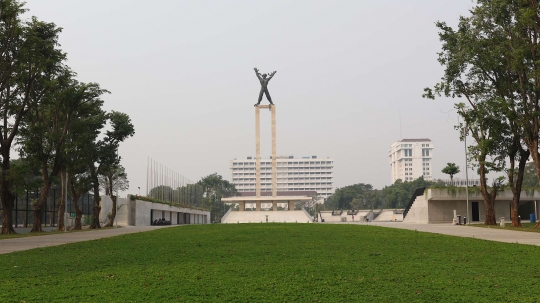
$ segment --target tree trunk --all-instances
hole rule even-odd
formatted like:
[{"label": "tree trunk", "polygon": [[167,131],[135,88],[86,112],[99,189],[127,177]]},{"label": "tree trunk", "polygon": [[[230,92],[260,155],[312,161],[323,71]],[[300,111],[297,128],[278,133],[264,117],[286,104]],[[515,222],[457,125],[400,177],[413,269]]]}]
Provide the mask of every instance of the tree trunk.
[{"label": "tree trunk", "polygon": [[526,163],[531,153],[527,150],[523,150],[520,146],[520,160],[518,166],[518,174],[517,179],[514,186],[513,177],[511,181],[511,186],[513,194],[513,197],[511,209],[512,227],[522,227],[521,221],[519,217],[519,208],[520,196],[522,188],[523,180],[525,169]]},{"label": "tree trunk", "polygon": [[10,169],[10,149],[5,142],[2,142],[2,171],[0,177],[0,186],[1,184],[0,192],[2,208],[2,227],[1,234],[16,234],[16,233],[13,227],[13,211],[15,199],[15,196],[11,190],[11,181],[7,179],[7,174]]},{"label": "tree trunk", "polygon": [[107,227],[114,227],[114,222],[116,215],[117,209],[116,211],[117,205],[117,198],[113,193],[113,183],[114,173],[112,173],[109,169],[109,172],[107,180],[109,184],[108,185],[108,192],[110,199],[111,197],[112,204],[112,208],[111,215],[107,224]]},{"label": "tree trunk", "polygon": [[66,191],[65,184],[66,180],[65,176],[65,172],[61,172],[61,197],[60,201],[58,205],[58,209],[57,213],[58,217],[57,231],[64,231],[65,229],[64,221],[65,211],[65,203],[67,203],[67,201],[65,201]]},{"label": "tree trunk", "polygon": [[111,194],[110,197],[112,201],[112,207],[111,216],[109,219],[109,221],[106,226],[109,227],[114,227],[114,222],[116,215],[117,201],[117,197]]},{"label": "tree trunk", "polygon": [[496,225],[495,213],[494,208],[495,199],[497,194],[496,188],[493,188],[491,192],[488,192],[486,181],[485,159],[485,155],[481,155],[478,160],[479,164],[479,171],[481,187],[481,192],[483,196],[486,211],[486,215],[484,223],[486,225]]},{"label": "tree trunk", "polygon": [[484,223],[486,225],[496,225],[495,213],[494,209],[495,195],[492,199],[490,194],[490,197],[484,199],[486,211],[486,215]]},{"label": "tree trunk", "polygon": [[41,224],[42,225],[43,210],[46,205],[49,191],[51,184],[50,178],[44,182],[44,183],[41,189],[39,200],[35,206],[34,207],[34,219],[33,226],[30,232],[32,233],[35,232],[42,232]]},{"label": "tree trunk", "polygon": [[82,216],[82,212],[79,206],[78,202],[79,196],[76,194],[72,194],[76,216],[75,219],[75,225],[73,229],[74,230],[82,230],[82,226],[81,222]]},{"label": "tree trunk", "polygon": [[94,194],[93,201],[94,202],[92,216],[92,222],[90,226],[91,229],[97,229],[101,228],[99,217],[100,211],[101,211],[99,191],[99,183],[97,175],[97,171],[93,163],[92,162],[89,166],[93,185],[93,190]]},{"label": "tree trunk", "polygon": [[13,227],[12,212],[13,212],[14,200],[12,197],[11,200],[10,199],[5,197],[9,195],[2,195],[2,229],[1,234],[16,234],[16,233]]}]

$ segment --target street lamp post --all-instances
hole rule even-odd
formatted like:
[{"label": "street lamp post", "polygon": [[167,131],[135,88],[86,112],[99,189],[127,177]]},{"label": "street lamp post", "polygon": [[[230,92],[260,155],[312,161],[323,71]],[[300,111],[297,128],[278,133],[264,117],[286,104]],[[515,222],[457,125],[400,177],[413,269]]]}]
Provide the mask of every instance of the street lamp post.
[{"label": "street lamp post", "polygon": [[471,218],[469,215],[469,200],[468,181],[468,166],[467,147],[466,138],[468,134],[468,127],[466,123],[462,133],[464,139],[465,155],[465,159],[466,167],[465,165],[466,183],[466,192],[467,212],[467,217],[468,219],[467,224],[470,224],[471,220]]}]

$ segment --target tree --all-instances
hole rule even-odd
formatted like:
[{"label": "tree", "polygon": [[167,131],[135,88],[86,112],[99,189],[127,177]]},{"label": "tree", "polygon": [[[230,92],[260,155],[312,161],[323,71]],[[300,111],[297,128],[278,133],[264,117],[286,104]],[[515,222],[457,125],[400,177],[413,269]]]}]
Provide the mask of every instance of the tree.
[{"label": "tree", "polygon": [[31,109],[38,105],[41,100],[50,88],[50,81],[65,58],[65,54],[58,49],[58,35],[61,30],[52,23],[39,22],[34,16],[29,22],[21,22],[20,15],[25,12],[22,2],[14,0],[1,0],[0,6],[0,112],[3,122],[0,126],[0,149],[2,165],[2,172],[0,179],[1,202],[3,209],[2,234],[15,233],[11,216],[15,197],[12,186],[14,181],[9,178],[12,145],[17,136],[23,119]]},{"label": "tree", "polygon": [[[516,103],[511,87],[516,80],[513,74],[508,72],[508,59],[503,55],[505,46],[500,44],[508,34],[494,25],[493,20],[501,20],[505,18],[497,13],[504,14],[505,10],[493,1],[481,0],[471,11],[471,17],[461,17],[457,32],[443,22],[437,22],[440,40],[443,42],[442,51],[439,55],[439,62],[446,68],[441,82],[435,86],[434,91],[426,87],[424,97],[434,98],[435,94],[450,97],[464,98],[468,104],[460,103],[456,104],[457,112],[465,119],[465,125],[458,125],[460,129],[467,127],[477,145],[469,147],[469,154],[478,168],[481,182],[481,189],[486,209],[486,217],[485,224],[495,224],[494,202],[500,183],[498,178],[489,191],[486,181],[486,175],[491,171],[504,171],[505,157],[510,151],[498,148],[513,132],[519,130],[513,128],[509,121],[513,120],[516,112],[511,110]],[[510,0],[502,0],[498,2],[513,2]]]},{"label": "tree", "polygon": [[[336,189],[333,195],[328,198],[325,202],[325,206],[330,209],[349,209],[353,208],[357,205],[364,209],[371,208],[373,202],[378,201],[374,195],[373,186],[370,184],[359,183],[357,184],[351,185]],[[378,207],[377,203],[373,206]]]},{"label": "tree", "polygon": [[220,222],[221,218],[224,214],[226,206],[220,199],[239,195],[238,192],[234,184],[233,184],[228,181],[223,179],[221,175],[215,173],[202,178],[196,183],[202,187],[203,198],[204,200],[203,205],[211,211],[212,222]]},{"label": "tree", "polygon": [[[118,150],[119,144],[128,138],[134,135],[135,132],[134,127],[128,115],[120,112],[113,111],[106,115],[110,124],[110,129],[106,131],[103,139],[92,142],[89,150],[88,165],[91,180],[93,184],[94,203],[93,207],[92,222],[90,226],[91,229],[100,228],[99,215],[101,208],[99,204],[100,200],[99,179],[99,171],[105,167],[118,165],[121,159],[118,155]],[[114,201],[113,202],[113,207],[116,208]]]},{"label": "tree", "polygon": [[116,218],[117,204],[117,195],[118,191],[126,191],[129,187],[129,183],[125,169],[122,165],[118,164],[117,165],[111,166],[106,165],[101,167],[99,181],[106,194],[110,197],[113,202],[113,205],[111,217],[106,227],[113,227],[115,216]]},{"label": "tree", "polygon": [[75,223],[74,230],[82,230],[82,221],[81,223],[82,216],[82,212],[78,202],[81,196],[88,192],[92,188],[92,184],[90,176],[87,170],[85,168],[78,171],[75,169],[70,169],[68,173],[68,189],[71,195],[75,210]]},{"label": "tree", "polygon": [[[86,115],[79,115],[78,119],[74,120],[66,137],[66,142],[63,151],[64,167],[61,176],[65,177],[66,170],[67,171],[69,182],[69,188],[65,188],[65,179],[62,183],[62,202],[65,196],[65,191],[69,191],[73,201],[76,215],[74,229],[78,230],[82,228],[81,224],[82,214],[78,202],[79,198],[93,188],[93,184],[89,172],[88,163],[94,154],[94,143],[100,134],[102,129],[106,122],[106,113],[102,108],[102,102],[99,98],[101,94],[107,92],[104,90],[100,90],[98,85],[94,83],[92,84],[84,84],[81,86],[93,86],[87,92],[93,92],[95,100],[92,110],[86,111]],[[63,201],[58,209],[58,231],[63,229],[64,206]],[[84,92],[84,90],[79,90],[79,92]]]},{"label": "tree", "polygon": [[[65,167],[67,161],[64,157],[64,150],[68,141],[69,133],[74,124],[81,120],[100,113],[103,101],[99,98],[104,91],[96,84],[88,84],[80,83],[72,78],[72,72],[65,68],[62,73],[54,79],[53,87],[44,96],[40,105],[32,108],[23,121],[19,141],[21,155],[27,159],[36,163],[40,168],[42,180],[40,195],[38,202],[34,206],[34,224],[31,232],[41,232],[41,224],[42,212],[47,200],[50,187]],[[65,189],[62,184],[64,193],[59,208],[59,228],[63,228],[63,216]]]},{"label": "tree", "polygon": [[459,166],[456,166],[455,163],[447,163],[447,166],[442,169],[442,172],[449,175],[450,177],[451,182],[453,185],[453,175],[454,175],[460,172]]}]

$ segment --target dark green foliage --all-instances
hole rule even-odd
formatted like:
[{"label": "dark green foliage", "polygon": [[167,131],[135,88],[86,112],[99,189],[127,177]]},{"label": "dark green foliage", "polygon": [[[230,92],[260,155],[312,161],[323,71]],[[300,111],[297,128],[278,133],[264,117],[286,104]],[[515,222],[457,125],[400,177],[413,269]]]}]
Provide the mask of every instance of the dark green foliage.
[{"label": "dark green foliage", "polygon": [[365,209],[378,208],[380,205],[379,193],[375,190],[371,184],[358,183],[358,184],[351,185],[336,189],[333,195],[328,198],[325,202],[325,207],[328,209]]},{"label": "dark green foliage", "polygon": [[30,110],[36,107],[55,84],[64,61],[65,55],[58,47],[58,35],[61,30],[53,23],[41,22],[34,17],[26,21],[21,21],[21,15],[26,11],[23,7],[24,2],[13,0],[0,0],[0,116],[3,121],[0,124],[0,149],[2,170],[0,174],[0,198],[3,210],[2,217],[2,234],[14,233],[12,226],[12,211],[14,203],[13,181],[9,177],[15,175],[10,173],[11,165],[11,151],[19,132],[19,127]]},{"label": "dark green foliage", "polygon": [[307,224],[232,224],[228,225],[201,225],[162,229],[150,232],[15,253],[0,255],[0,271],[2,275],[0,286],[0,302],[353,302],[537,302],[540,297],[539,247],[488,241],[372,226]]},{"label": "dark green foliage", "polygon": [[434,186],[444,187],[446,185],[441,181],[426,181],[422,176],[415,180],[410,182],[404,182],[399,178],[394,184],[389,186],[385,186],[382,190],[373,189],[372,185],[362,183],[351,185],[336,189],[335,193],[324,202],[324,207],[331,210],[336,209],[369,209],[392,208],[405,208],[415,190],[422,187],[427,188]]},{"label": "dark green foliage", "polygon": [[197,185],[201,186],[203,190],[203,206],[211,211],[211,222],[221,222],[221,219],[229,208],[229,206],[222,202],[220,199],[239,195],[235,185],[226,180],[223,179],[221,175],[215,173],[202,178],[197,183]]},{"label": "dark green foliage", "polygon": [[411,198],[414,192],[418,188],[428,188],[434,186],[444,187],[446,185],[442,182],[438,181],[426,181],[422,176],[410,182],[404,182],[400,179],[396,180],[393,185],[385,186],[381,191],[381,198],[384,202],[384,208],[405,208],[407,204]]}]

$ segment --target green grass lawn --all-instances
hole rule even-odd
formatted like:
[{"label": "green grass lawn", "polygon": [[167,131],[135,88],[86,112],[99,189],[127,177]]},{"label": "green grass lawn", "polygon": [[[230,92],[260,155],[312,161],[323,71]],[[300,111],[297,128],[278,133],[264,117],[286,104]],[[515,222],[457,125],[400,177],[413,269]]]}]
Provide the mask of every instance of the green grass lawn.
[{"label": "green grass lawn", "polygon": [[0,255],[0,302],[540,302],[540,247],[496,242],[364,225],[288,224],[243,224],[217,225],[185,226],[61,246]]}]

